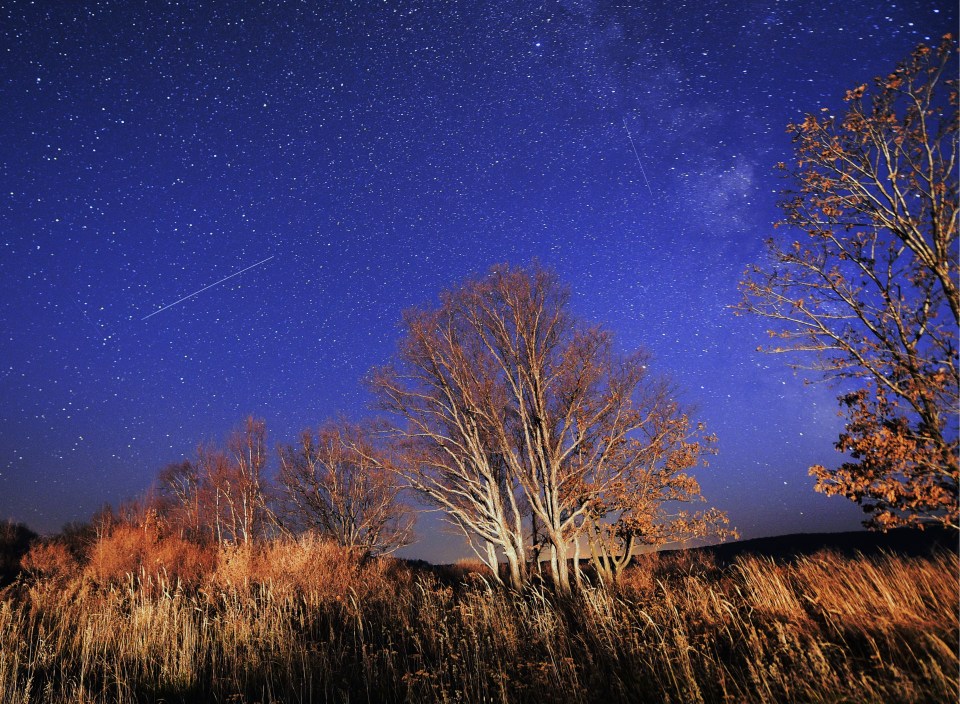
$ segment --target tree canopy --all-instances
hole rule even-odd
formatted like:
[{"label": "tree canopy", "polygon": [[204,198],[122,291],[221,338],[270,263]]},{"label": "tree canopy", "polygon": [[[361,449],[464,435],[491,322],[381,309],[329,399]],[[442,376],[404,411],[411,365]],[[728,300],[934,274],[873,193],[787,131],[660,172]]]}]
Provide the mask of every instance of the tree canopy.
[{"label": "tree canopy", "polygon": [[536,265],[528,269],[500,266],[442,295],[439,306],[408,311],[396,363],[376,371],[372,381],[383,408],[394,413],[399,472],[459,527],[491,567],[496,568],[499,553],[506,557],[513,586],[525,582],[528,551],[548,550],[555,582],[561,591],[570,590],[568,558],[577,566],[581,539],[596,522],[617,523],[616,536],[631,536],[627,548],[657,534],[676,537],[683,520],[699,521],[700,514],[679,517],[659,510],[664,502],[700,500],[699,485],[685,472],[700,463],[702,427],[690,422],[673,398],[665,381],[649,373],[647,353],[619,354],[609,331],[575,318],[568,308],[569,293],[553,273]]},{"label": "tree canopy", "polygon": [[826,109],[790,126],[796,148],[796,168],[780,165],[794,185],[782,204],[785,226],[798,237],[769,239],[767,260],[750,268],[743,279],[740,309],[773,321],[771,353],[797,353],[795,364],[842,383],[841,410],[848,422],[835,447],[850,457],[839,468],[811,467],[818,491],[856,500],[870,515],[867,525],[880,528],[936,522],[958,526],[958,398],[957,335],[960,311],[958,288],[956,157],[958,140],[956,43],[948,34],[936,49],[921,45],[889,75],[876,78],[871,90],[865,83],[845,93],[846,112],[838,119]]}]

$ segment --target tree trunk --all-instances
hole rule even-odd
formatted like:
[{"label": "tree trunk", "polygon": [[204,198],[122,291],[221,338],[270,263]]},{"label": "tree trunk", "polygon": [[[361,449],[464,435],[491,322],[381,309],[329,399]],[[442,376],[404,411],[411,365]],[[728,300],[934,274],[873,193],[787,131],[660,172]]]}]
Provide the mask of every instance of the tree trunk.
[{"label": "tree trunk", "polygon": [[486,558],[487,564],[491,571],[496,582],[502,585],[502,580],[499,573],[499,563],[496,552],[496,548],[492,542],[487,541],[485,542],[487,556]]},{"label": "tree trunk", "polygon": [[574,551],[573,566],[575,582],[578,588],[582,588],[583,584],[583,576],[580,567],[580,560],[581,546],[579,537],[576,537],[574,545]]},{"label": "tree trunk", "polygon": [[567,559],[567,545],[562,541],[556,541],[552,547],[552,555],[554,574],[555,587],[560,594],[568,596],[571,592]]},{"label": "tree trunk", "polygon": [[504,549],[504,551],[508,565],[510,587],[519,591],[524,585],[524,581],[520,567],[520,562],[515,550],[511,548]]}]

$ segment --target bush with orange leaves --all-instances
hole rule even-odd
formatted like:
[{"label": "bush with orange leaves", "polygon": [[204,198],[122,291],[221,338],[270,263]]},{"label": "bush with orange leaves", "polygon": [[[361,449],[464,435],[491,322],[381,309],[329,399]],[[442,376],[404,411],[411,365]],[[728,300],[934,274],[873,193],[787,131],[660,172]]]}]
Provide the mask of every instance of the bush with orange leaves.
[{"label": "bush with orange leaves", "polygon": [[34,544],[23,557],[20,564],[22,569],[29,575],[36,578],[41,577],[60,579],[71,577],[77,574],[79,570],[79,561],[66,545],[58,541],[46,541]]},{"label": "bush with orange leaves", "polygon": [[89,551],[85,574],[97,582],[108,583],[124,582],[131,576],[159,574],[184,584],[199,584],[216,566],[218,557],[216,549],[183,539],[177,536],[164,536],[154,527],[149,525],[141,526],[122,524],[115,527],[106,535],[92,545]]}]

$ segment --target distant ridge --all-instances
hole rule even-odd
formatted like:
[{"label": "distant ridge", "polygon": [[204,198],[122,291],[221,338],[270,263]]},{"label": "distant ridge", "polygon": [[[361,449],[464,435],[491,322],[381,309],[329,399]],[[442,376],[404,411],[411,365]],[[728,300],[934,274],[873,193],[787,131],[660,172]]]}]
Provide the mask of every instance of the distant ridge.
[{"label": "distant ridge", "polygon": [[[940,551],[952,551],[960,554],[960,533],[952,529],[930,527],[924,530],[905,528],[894,529],[886,533],[864,530],[858,531],[819,533],[802,533],[756,538],[733,542],[688,548],[663,548],[660,552],[667,554],[683,552],[703,553],[712,555],[719,566],[730,565],[738,556],[753,555],[785,561],[827,550],[849,557],[854,557],[858,554],[869,556],[891,553],[906,557],[926,557]],[[400,559],[411,567],[429,570],[456,570],[456,565],[440,563],[435,564],[419,559]],[[581,558],[581,565],[586,569],[590,564],[590,557]],[[548,570],[547,561],[543,560],[544,569]],[[635,553],[634,560],[640,556]]]},{"label": "distant ridge", "polygon": [[750,554],[782,560],[813,554],[822,550],[829,550],[853,557],[856,553],[871,556],[886,552],[909,557],[927,556],[939,550],[960,551],[960,534],[952,529],[932,527],[924,530],[905,528],[895,529],[885,533],[870,531],[858,531],[831,533],[803,533],[757,538],[734,542],[694,548],[689,550],[711,553],[720,564],[730,563],[738,556]]}]

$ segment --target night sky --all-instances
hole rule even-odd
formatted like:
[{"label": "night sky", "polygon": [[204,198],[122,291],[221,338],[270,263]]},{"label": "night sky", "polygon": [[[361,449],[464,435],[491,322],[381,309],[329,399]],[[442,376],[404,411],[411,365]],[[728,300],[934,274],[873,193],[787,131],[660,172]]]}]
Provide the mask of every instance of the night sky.
[{"label": "night sky", "polygon": [[[720,453],[699,476],[709,503],[726,510],[744,537],[859,528],[862,512],[852,503],[815,494],[806,467],[841,460],[832,447],[841,426],[835,388],[805,385],[779,358],[755,352],[765,340],[763,321],[734,317],[738,278],[773,231],[780,180],[773,167],[793,155],[786,124],[822,107],[840,110],[844,91],[888,71],[920,41],[934,42],[957,24],[955,2],[728,2],[361,3],[13,2],[0,11],[0,514],[46,532],[145,489],[164,465],[190,455],[199,440],[221,439],[249,413],[266,419],[271,444],[294,441],[297,432],[340,411],[360,417],[371,402],[360,378],[394,353],[401,310],[434,301],[439,291],[497,262],[528,263],[536,257],[570,285],[577,314],[610,326],[623,350],[647,346],[718,438]],[[458,555],[458,544],[426,519],[407,555],[442,561]]]}]

